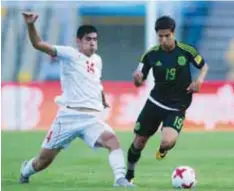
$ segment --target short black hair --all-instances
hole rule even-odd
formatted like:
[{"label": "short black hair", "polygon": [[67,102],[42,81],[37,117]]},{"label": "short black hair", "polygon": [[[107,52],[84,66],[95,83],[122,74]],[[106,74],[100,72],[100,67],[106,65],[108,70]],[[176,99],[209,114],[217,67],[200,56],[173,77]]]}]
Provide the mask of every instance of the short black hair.
[{"label": "short black hair", "polygon": [[76,37],[80,39],[81,39],[87,34],[92,33],[94,33],[92,32],[97,33],[97,31],[96,27],[95,27],[92,25],[81,25],[77,30],[77,32]]},{"label": "short black hair", "polygon": [[174,31],[176,27],[176,25],[175,20],[168,16],[164,16],[160,17],[156,20],[155,25],[155,31],[158,32],[158,30],[163,29],[161,30],[168,29],[172,31],[170,32],[174,32]]}]

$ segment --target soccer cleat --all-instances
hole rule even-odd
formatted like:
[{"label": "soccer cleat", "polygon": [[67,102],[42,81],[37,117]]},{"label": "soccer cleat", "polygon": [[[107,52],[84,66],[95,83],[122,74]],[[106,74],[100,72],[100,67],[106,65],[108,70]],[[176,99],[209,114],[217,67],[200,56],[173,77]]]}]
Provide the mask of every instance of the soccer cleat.
[{"label": "soccer cleat", "polygon": [[116,181],[114,185],[114,187],[134,187],[134,185],[129,182],[126,178],[122,177],[117,180]]},{"label": "soccer cleat", "polygon": [[125,177],[128,181],[129,183],[133,184],[134,180],[134,170],[127,170],[126,176]]},{"label": "soccer cleat", "polygon": [[156,158],[157,160],[161,160],[167,155],[167,151],[163,152],[165,153],[161,153],[160,154],[159,149],[156,154]]},{"label": "soccer cleat", "polygon": [[29,183],[29,177],[25,177],[21,174],[19,181],[20,184],[25,184]]},{"label": "soccer cleat", "polygon": [[27,165],[28,161],[24,161],[21,166],[21,173],[19,181],[20,184],[25,184],[29,183],[29,177],[25,177],[22,175],[22,171],[25,166]]},{"label": "soccer cleat", "polygon": [[134,182],[134,178],[133,178],[129,180],[128,180],[130,184],[133,184]]}]

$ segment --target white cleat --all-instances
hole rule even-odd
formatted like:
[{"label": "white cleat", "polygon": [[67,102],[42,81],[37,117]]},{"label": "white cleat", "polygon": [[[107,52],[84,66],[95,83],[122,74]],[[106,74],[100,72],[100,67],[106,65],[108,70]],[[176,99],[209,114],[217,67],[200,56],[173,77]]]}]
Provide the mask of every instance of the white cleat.
[{"label": "white cleat", "polygon": [[22,175],[22,171],[25,166],[27,165],[28,161],[24,161],[21,166],[21,173],[19,181],[20,184],[25,184],[29,183],[29,177],[25,177]]},{"label": "white cleat", "polygon": [[135,186],[126,179],[127,178],[122,177],[117,180],[116,181],[114,185],[112,186],[117,187],[133,187]]}]

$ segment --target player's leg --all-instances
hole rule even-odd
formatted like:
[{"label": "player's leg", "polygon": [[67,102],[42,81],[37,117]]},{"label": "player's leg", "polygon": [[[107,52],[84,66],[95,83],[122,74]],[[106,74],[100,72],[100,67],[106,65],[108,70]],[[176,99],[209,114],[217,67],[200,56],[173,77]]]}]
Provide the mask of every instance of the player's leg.
[{"label": "player's leg", "polygon": [[142,152],[149,138],[149,136],[143,136],[136,134],[134,139],[128,150],[127,161],[127,170],[126,177],[129,182],[133,183],[133,180],[135,176],[135,170],[137,162],[139,161],[141,156],[141,152]]},{"label": "player's leg", "polygon": [[160,160],[166,156],[167,152],[168,151],[172,149],[175,145],[178,138],[180,132],[183,126],[183,124],[185,113],[181,111],[170,111],[167,116],[163,123],[161,140],[159,149],[158,150],[156,154],[156,158],[159,160]]},{"label": "player's leg", "polygon": [[99,136],[95,144],[96,147],[101,147],[105,148],[109,150],[109,157],[108,155],[109,164],[113,172],[114,177],[115,181],[115,186],[131,186],[127,180],[125,178],[126,169],[123,151],[120,146],[120,145],[119,141],[117,137],[113,132],[106,130]]},{"label": "player's leg", "polygon": [[133,141],[128,150],[128,155],[127,160],[128,158],[127,168],[127,172],[126,177],[128,181],[132,182],[135,175],[135,168],[137,163],[140,159],[141,155],[141,153],[145,147],[149,138],[156,132],[160,125],[161,121],[161,114],[160,110],[162,110],[149,101],[147,101],[137,120],[136,124],[134,129],[135,137]]},{"label": "player's leg", "polygon": [[177,138],[178,138],[179,133],[177,131],[170,127],[163,127],[162,132],[162,136],[159,149],[158,150],[156,154],[156,158],[159,160],[163,159],[167,154],[167,152],[175,146]]},{"label": "player's leg", "polygon": [[59,152],[60,151],[60,147],[55,147],[53,146],[55,143],[59,133],[60,132],[58,124],[55,119],[55,121],[51,128],[48,132],[43,142],[42,148],[38,156],[34,157],[28,161],[24,161],[21,167],[21,172],[20,183],[28,183],[29,181],[29,177],[34,174],[48,167],[52,162],[56,156]]},{"label": "player's leg", "polygon": [[35,157],[31,159],[28,161],[24,161],[21,167],[21,172],[20,183],[29,183],[29,177],[34,174],[42,170],[43,170],[49,166],[55,158],[56,156],[60,151],[60,149],[46,149],[42,148],[40,152],[38,157]]},{"label": "player's leg", "polygon": [[40,152],[38,156],[34,157],[28,161],[23,162],[22,166],[21,167],[21,172],[20,183],[28,183],[29,181],[29,177],[34,174],[48,167],[53,161],[57,155],[60,151],[62,149],[68,146],[71,141],[77,136],[74,130],[75,126],[73,124],[73,120],[72,116],[68,114],[66,115],[65,116],[63,112],[59,112],[59,113],[54,121],[43,142],[41,151]]},{"label": "player's leg", "polygon": [[125,167],[124,155],[122,149],[121,149],[119,141],[113,130],[105,123],[97,118],[98,117],[91,116],[90,122],[88,126],[84,127],[84,131],[82,132],[81,137],[87,144],[93,148],[96,147],[100,147],[105,148],[109,150],[109,154],[108,158],[109,160],[109,164],[112,169],[114,177],[115,186],[129,187],[133,186],[125,179],[126,165]]}]

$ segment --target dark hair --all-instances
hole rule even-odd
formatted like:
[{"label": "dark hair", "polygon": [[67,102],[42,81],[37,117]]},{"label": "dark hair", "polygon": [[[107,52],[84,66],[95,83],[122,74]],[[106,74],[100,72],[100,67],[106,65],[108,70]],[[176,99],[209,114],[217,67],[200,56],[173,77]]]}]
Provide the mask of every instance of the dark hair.
[{"label": "dark hair", "polygon": [[174,31],[176,27],[176,25],[175,20],[168,16],[163,16],[161,17],[160,17],[156,20],[155,25],[155,31],[158,32],[158,30],[163,29],[161,30],[166,29],[170,29],[172,33],[173,31],[174,33]]},{"label": "dark hair", "polygon": [[80,39],[81,39],[85,36],[84,35],[91,33],[97,33],[97,30],[94,26],[90,25],[82,25],[77,29],[77,33],[76,37]]}]

